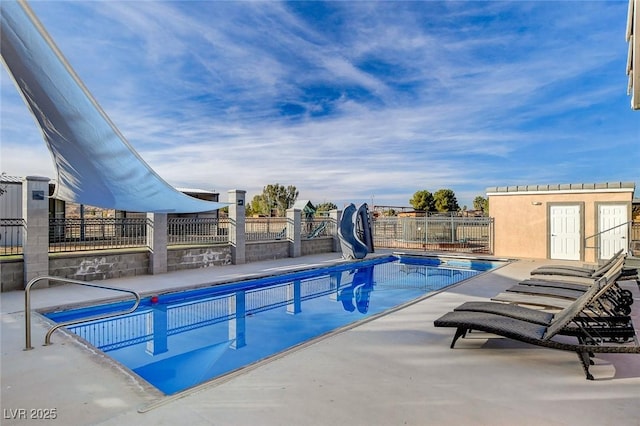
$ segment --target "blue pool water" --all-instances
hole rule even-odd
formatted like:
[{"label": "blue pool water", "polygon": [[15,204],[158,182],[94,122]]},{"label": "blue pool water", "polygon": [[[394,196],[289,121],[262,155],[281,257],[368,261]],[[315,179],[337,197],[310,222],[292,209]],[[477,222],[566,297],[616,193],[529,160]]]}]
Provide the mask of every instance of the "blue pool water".
[{"label": "blue pool water", "polygon": [[[67,328],[130,369],[164,393],[170,395],[247,366],[339,328],[411,301],[497,266],[494,262],[448,260],[445,265],[438,258],[391,256],[332,267],[160,295],[156,304],[149,298],[144,299],[133,314],[78,324]],[[56,322],[92,317],[99,314],[127,309],[133,302],[120,302],[85,308],[46,313],[47,317]]]}]

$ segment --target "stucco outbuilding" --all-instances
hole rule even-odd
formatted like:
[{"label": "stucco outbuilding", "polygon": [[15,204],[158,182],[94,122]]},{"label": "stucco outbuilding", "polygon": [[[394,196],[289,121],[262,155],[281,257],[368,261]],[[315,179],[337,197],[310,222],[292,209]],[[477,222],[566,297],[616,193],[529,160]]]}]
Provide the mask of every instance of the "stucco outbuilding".
[{"label": "stucco outbuilding", "polygon": [[503,187],[491,187],[486,190],[489,201],[490,215],[495,219],[495,252],[496,256],[569,260],[577,260],[591,263],[611,257],[619,249],[628,249],[632,216],[632,202],[636,184],[632,182],[608,182],[610,183],[509,186]]}]

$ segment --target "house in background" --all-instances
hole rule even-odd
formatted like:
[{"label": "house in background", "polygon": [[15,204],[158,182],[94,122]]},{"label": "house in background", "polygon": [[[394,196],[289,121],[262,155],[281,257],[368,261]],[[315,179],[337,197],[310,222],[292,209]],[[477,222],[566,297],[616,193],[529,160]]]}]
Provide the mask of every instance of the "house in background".
[{"label": "house in background", "polygon": [[564,260],[573,260],[593,263],[609,258],[620,249],[627,251],[630,246],[633,196],[636,183],[622,182],[615,183],[511,186],[487,188],[490,216],[494,218],[495,234],[494,255],[501,256],[527,258],[542,258]]},{"label": "house in background", "polygon": [[22,178],[18,177],[9,176],[2,174],[0,177],[0,186],[1,190],[0,203],[0,218],[22,218]]}]

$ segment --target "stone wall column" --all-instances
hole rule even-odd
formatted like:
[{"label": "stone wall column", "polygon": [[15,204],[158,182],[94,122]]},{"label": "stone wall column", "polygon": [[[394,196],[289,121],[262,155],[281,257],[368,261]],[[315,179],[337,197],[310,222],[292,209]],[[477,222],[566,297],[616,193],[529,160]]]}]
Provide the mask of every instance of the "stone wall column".
[{"label": "stone wall column", "polygon": [[332,252],[341,252],[341,247],[338,235],[338,231],[340,223],[342,216],[342,210],[329,210],[329,216],[334,224],[335,222],[335,227],[333,231],[333,241]]},{"label": "stone wall column", "polygon": [[289,257],[301,257],[301,210],[297,209],[286,209],[286,215],[287,219],[286,236],[289,243]]},{"label": "stone wall column", "polygon": [[[32,279],[40,276],[49,275],[49,219],[48,215],[49,199],[49,178],[33,176],[29,176],[23,179],[22,188],[22,214],[26,228],[23,235],[24,287]],[[40,281],[38,287],[48,286],[48,281]]]},{"label": "stone wall column", "polygon": [[240,190],[228,190],[229,212],[229,241],[231,248],[232,264],[242,264],[246,263],[246,259],[245,248],[246,244],[245,225],[245,203],[246,191]]},{"label": "stone wall column", "polygon": [[147,243],[150,249],[149,272],[154,275],[159,274],[167,273],[168,258],[167,251],[168,240],[167,223],[168,217],[166,213],[147,213],[147,219],[153,223],[147,226]]}]

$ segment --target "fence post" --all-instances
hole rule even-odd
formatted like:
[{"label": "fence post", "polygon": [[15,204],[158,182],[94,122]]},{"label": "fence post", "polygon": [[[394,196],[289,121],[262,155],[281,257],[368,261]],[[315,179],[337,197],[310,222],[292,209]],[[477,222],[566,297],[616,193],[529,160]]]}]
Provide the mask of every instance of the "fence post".
[{"label": "fence post", "polygon": [[451,243],[455,243],[456,241],[456,229],[454,221],[454,213],[452,212],[450,212],[451,218]]},{"label": "fence post", "polygon": [[342,216],[342,210],[329,210],[329,216],[335,223],[335,227],[333,227],[333,236],[332,234],[333,239],[332,252],[340,252],[341,248],[339,239],[338,234],[338,230],[340,225],[340,221]]},{"label": "fence post", "polygon": [[286,236],[289,243],[289,257],[301,257],[301,209],[286,209],[287,224],[286,231]]},{"label": "fence post", "polygon": [[425,234],[424,249],[425,251],[428,250],[429,239],[428,236],[429,213],[428,211],[427,211],[425,211],[425,220],[424,224]]},{"label": "fence post", "polygon": [[147,213],[147,218],[152,224],[147,226],[147,243],[150,249],[150,260],[149,271],[152,275],[166,273],[168,268],[167,261],[167,246],[168,242],[167,223],[167,213]]},{"label": "fence post", "polygon": [[245,218],[245,201],[246,191],[240,190],[228,190],[229,212],[229,241],[231,248],[232,264],[242,264],[246,263],[246,257],[245,253],[246,247]]},{"label": "fence post", "polygon": [[[24,285],[38,276],[49,275],[49,222],[48,214],[49,200],[49,177],[28,176],[23,179],[22,190],[22,216],[26,224],[23,239]],[[42,280],[40,286],[48,286],[48,280]]]}]

